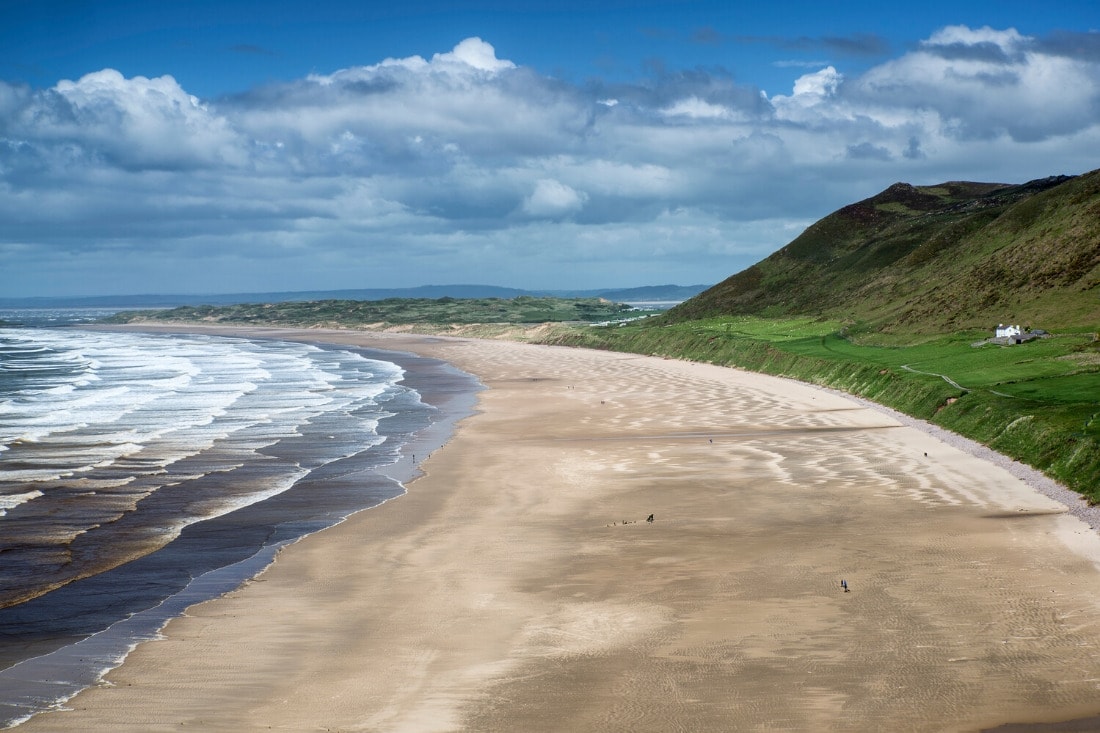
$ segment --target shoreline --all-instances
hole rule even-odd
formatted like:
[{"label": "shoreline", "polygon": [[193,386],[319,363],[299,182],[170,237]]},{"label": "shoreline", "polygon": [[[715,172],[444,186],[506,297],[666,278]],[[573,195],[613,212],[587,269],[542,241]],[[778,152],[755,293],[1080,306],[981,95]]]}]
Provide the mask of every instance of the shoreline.
[{"label": "shoreline", "polygon": [[[101,685],[72,700],[76,712],[39,715],[19,731],[74,725],[87,730],[168,730],[186,724],[213,730],[336,728],[362,730],[649,730],[686,729],[977,730],[1016,721],[1063,721],[1092,715],[1100,665],[1086,651],[1100,641],[1099,537],[1079,520],[1005,470],[844,395],[724,367],[547,346],[359,332],[264,330],[260,336],[348,344],[430,355],[475,375],[489,388],[443,450],[435,452],[404,496],[298,542],[251,582],[168,623],[162,642],[145,643]],[[256,336],[262,330],[219,327],[196,332]],[[838,578],[852,582],[851,594],[839,594]]]},{"label": "shoreline", "polygon": [[[409,438],[408,427],[383,421],[377,435],[401,448],[381,457],[368,445],[338,460],[341,475],[328,481],[307,474],[284,492],[186,526],[178,537],[129,562],[8,609],[4,618],[5,664],[0,667],[0,727],[11,726],[44,710],[48,701],[56,708],[121,664],[137,645],[159,638],[161,629],[190,606],[228,594],[262,572],[283,549],[308,535],[339,524],[350,516],[404,495],[407,485],[421,474],[416,454],[426,456],[446,443],[458,421],[471,414],[480,384],[448,363],[411,354],[355,348],[366,356],[396,364],[404,373],[401,383],[416,390],[418,401],[431,408],[431,418]],[[144,588],[152,575],[165,576],[175,572],[191,576],[175,587],[169,583],[130,599],[126,588]],[[106,598],[111,608],[86,623],[73,624],[69,619],[100,607]]]}]

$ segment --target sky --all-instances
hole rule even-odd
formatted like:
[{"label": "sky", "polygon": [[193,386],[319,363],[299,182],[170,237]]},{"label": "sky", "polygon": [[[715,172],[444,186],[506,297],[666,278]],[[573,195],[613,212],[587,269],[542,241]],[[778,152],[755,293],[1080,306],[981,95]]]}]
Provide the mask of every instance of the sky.
[{"label": "sky", "polygon": [[819,218],[901,181],[923,186],[954,179],[1011,183],[1100,169],[1100,4],[1095,0],[868,3],[611,0],[343,1],[0,0],[0,295],[8,297],[187,293],[199,294],[484,284],[530,289],[587,289],[718,282],[776,251]]}]

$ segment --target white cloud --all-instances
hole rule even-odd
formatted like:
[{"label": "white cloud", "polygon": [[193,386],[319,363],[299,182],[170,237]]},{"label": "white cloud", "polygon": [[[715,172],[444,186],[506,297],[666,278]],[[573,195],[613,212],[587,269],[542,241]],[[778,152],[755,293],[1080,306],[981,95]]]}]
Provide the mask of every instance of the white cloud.
[{"label": "white cloud", "polygon": [[963,25],[954,25],[945,27],[933,33],[929,39],[921,42],[921,47],[945,46],[957,44],[965,46],[972,46],[980,44],[993,44],[1005,50],[1022,44],[1026,39],[1014,29],[996,30],[986,26],[975,30]]},{"label": "white cloud", "polygon": [[[667,72],[633,83],[567,83],[497,57],[494,47],[479,38],[466,39],[447,52],[382,61],[258,89],[217,102],[195,99],[170,76],[127,78],[110,68],[39,90],[0,83],[0,292],[40,294],[48,287],[89,287],[90,278],[55,278],[59,251],[74,265],[115,261],[117,272],[143,273],[134,289],[209,291],[213,263],[248,262],[278,289],[393,283],[407,258],[406,284],[484,279],[487,263],[510,253],[523,259],[500,269],[500,284],[534,287],[568,286],[576,275],[544,243],[576,241],[568,256],[613,257],[642,252],[683,282],[723,278],[790,240],[804,224],[901,179],[921,184],[960,178],[1012,181],[1097,167],[1100,133],[1100,62],[1067,39],[1046,43],[1009,30],[955,26],[938,31],[912,49],[859,75],[828,65],[794,79],[789,93],[771,97],[716,71]],[[324,281],[320,263],[330,263],[331,280]]]},{"label": "white cloud", "polygon": [[1035,48],[1033,41],[1012,29],[1001,31],[953,26],[940,30],[915,50],[869,71],[851,86],[851,97],[875,117],[881,109],[921,111],[933,111],[937,117],[935,134],[966,139],[988,139],[1004,136],[1023,143],[1064,135],[1095,126],[1100,105],[1100,69],[1094,60],[1044,53]]},{"label": "white cloud", "polygon": [[694,96],[676,101],[670,106],[659,111],[666,117],[684,117],[698,119],[733,119],[737,117],[732,110],[724,106],[710,103]]},{"label": "white cloud", "polygon": [[353,67],[339,70],[329,75],[309,75],[306,80],[324,86],[372,81],[379,78],[408,79],[413,75],[435,74],[456,77],[472,75],[491,76],[498,73],[517,68],[514,62],[496,57],[495,47],[475,36],[460,41],[450,52],[434,54],[430,62],[419,56],[400,58],[388,58],[377,64]]},{"label": "white cloud", "polygon": [[233,131],[229,122],[213,113],[196,98],[186,93],[170,75],[151,79],[139,76],[128,80],[115,70],[108,69],[86,75],[76,81],[64,80],[47,92],[35,96],[19,114],[13,131],[27,139],[46,144],[72,144],[92,158],[102,157],[124,167],[191,167],[243,163],[248,157],[242,139]]},{"label": "white cloud", "polygon": [[837,93],[843,80],[842,76],[833,66],[828,66],[815,72],[804,74],[795,80],[791,95],[776,95],[770,100],[778,119],[816,127],[830,121],[843,120],[852,120],[853,113],[844,101],[837,98]]},{"label": "white cloud", "polygon": [[793,92],[795,96],[804,96],[827,97],[834,95],[843,78],[832,65],[816,72],[799,77],[794,83]]},{"label": "white cloud", "polygon": [[462,41],[449,53],[433,55],[433,64],[445,64],[460,63],[481,71],[496,72],[517,68],[513,62],[497,58],[493,46],[476,37],[472,37]]},{"label": "white cloud", "polygon": [[380,64],[350,68],[226,101],[220,106],[246,133],[259,140],[277,139],[292,147],[298,166],[320,173],[331,167],[333,161],[317,152],[332,148],[335,141],[349,133],[368,142],[372,165],[395,163],[402,168],[429,158],[449,166],[459,157],[476,157],[534,151],[557,152],[566,144],[563,140],[584,129],[591,114],[572,89],[556,86],[507,60],[497,59],[492,45],[473,37],[458,44],[451,52],[434,55],[429,63],[418,57],[388,59]]},{"label": "white cloud", "polygon": [[554,161],[554,168],[568,174],[569,178],[583,185],[584,190],[590,193],[621,199],[656,198],[674,196],[684,185],[677,172],[664,165],[648,164],[634,164],[604,159],[574,159]]},{"label": "white cloud", "polygon": [[582,208],[587,198],[586,194],[579,192],[567,185],[552,179],[541,179],[536,182],[533,192],[523,200],[522,209],[529,216],[549,218],[557,217],[574,213]]}]

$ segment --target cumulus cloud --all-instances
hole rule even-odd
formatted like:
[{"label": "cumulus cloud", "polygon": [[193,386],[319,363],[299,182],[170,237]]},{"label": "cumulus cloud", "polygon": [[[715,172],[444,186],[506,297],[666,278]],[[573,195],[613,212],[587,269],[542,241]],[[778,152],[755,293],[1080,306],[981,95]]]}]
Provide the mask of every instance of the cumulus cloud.
[{"label": "cumulus cloud", "polygon": [[534,190],[523,202],[522,208],[525,213],[537,217],[556,217],[572,213],[578,210],[583,206],[587,196],[567,185],[553,179],[541,179],[536,182]]},{"label": "cumulus cloud", "polygon": [[807,95],[822,97],[834,95],[842,79],[841,75],[831,65],[819,71],[802,76],[795,81],[793,89],[794,96]]},{"label": "cumulus cloud", "polygon": [[836,98],[837,92],[843,80],[843,76],[831,65],[817,71],[802,75],[794,81],[791,95],[776,95],[770,100],[776,115],[780,119],[799,124],[819,127],[824,123],[831,123],[837,120],[848,120],[853,116],[849,106]]},{"label": "cumulus cloud", "polygon": [[227,120],[212,113],[200,100],[186,93],[170,75],[152,79],[138,76],[128,80],[115,70],[108,69],[86,75],[76,81],[63,80],[51,89],[22,99],[23,104],[5,116],[3,127],[5,137],[36,149],[48,160],[60,151],[85,159],[91,164],[102,162],[127,169],[186,168],[242,164],[247,158],[246,145]]},{"label": "cumulus cloud", "polygon": [[[793,72],[789,88],[768,93],[717,69],[658,70],[636,82],[565,82],[498,56],[490,42],[472,37],[430,57],[391,58],[212,100],[198,100],[170,76],[128,78],[109,68],[41,90],[0,82],[0,289],[88,287],[78,268],[110,260],[143,278],[134,288],[204,291],[239,288],[211,284],[211,271],[249,264],[270,290],[483,279],[494,261],[505,285],[560,288],[578,282],[574,262],[585,259],[592,287],[622,276],[624,259],[646,254],[659,281],[675,270],[683,282],[716,279],[747,266],[829,211],[901,180],[923,183],[962,178],[1010,181],[1098,167],[1092,157],[1100,147],[1100,45],[1095,34],[1060,34],[1034,39],[1015,30],[950,26],[862,74],[835,62]],[[520,257],[512,271],[500,264],[504,256]],[[61,260],[71,265],[71,281],[57,271]]]},{"label": "cumulus cloud", "polygon": [[497,58],[493,46],[479,38],[475,37],[463,40],[449,53],[433,55],[433,64],[462,64],[484,72],[498,72],[508,69],[517,68],[513,62]]},{"label": "cumulus cloud", "polygon": [[919,107],[936,112],[942,133],[962,139],[990,139],[1005,135],[1018,142],[1033,142],[1072,134],[1095,126],[1100,105],[1100,78],[1097,61],[1084,54],[1078,57],[1043,52],[1041,45],[1013,30],[951,26],[935,33],[914,51],[873,69],[853,84],[850,93],[861,105],[899,109]]}]

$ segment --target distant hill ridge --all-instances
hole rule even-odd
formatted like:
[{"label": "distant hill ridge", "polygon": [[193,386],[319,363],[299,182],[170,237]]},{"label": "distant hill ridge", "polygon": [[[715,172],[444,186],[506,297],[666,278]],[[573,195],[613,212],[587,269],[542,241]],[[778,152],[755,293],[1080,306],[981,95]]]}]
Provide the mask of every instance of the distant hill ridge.
[{"label": "distant hill ridge", "polygon": [[882,331],[932,332],[958,328],[984,328],[1002,321],[1048,327],[1100,325],[1100,170],[1077,176],[1054,176],[1018,185],[953,181],[927,187],[896,183],[877,195],[844,207],[816,222],[782,249],[669,311],[672,320],[688,320],[723,315],[812,315],[861,322]]},{"label": "distant hill ridge", "polygon": [[352,289],[317,291],[291,291],[256,293],[214,294],[149,294],[79,297],[0,298],[0,308],[74,308],[113,307],[132,308],[169,307],[188,305],[230,305],[248,303],[266,303],[326,300],[352,300],[375,301],[396,298],[421,299],[436,299],[446,297],[462,299],[497,298],[510,299],[522,296],[576,298],[598,297],[617,302],[660,301],[683,301],[705,290],[710,284],[688,285],[660,285],[613,289],[535,291],[475,284],[458,284],[454,285],[427,285],[409,288],[365,289]]}]

